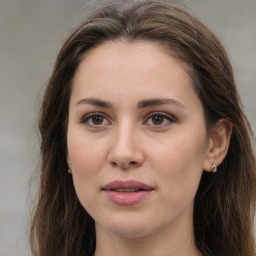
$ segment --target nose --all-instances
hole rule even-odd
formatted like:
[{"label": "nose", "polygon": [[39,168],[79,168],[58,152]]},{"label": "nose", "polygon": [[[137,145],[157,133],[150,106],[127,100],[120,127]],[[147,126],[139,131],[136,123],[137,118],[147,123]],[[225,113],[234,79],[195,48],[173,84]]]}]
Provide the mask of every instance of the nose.
[{"label": "nose", "polygon": [[108,157],[108,161],[109,161],[111,165],[116,166],[124,170],[137,167],[142,165],[144,161],[144,156],[142,148],[139,137],[139,131],[132,127],[124,124],[116,129],[115,133],[113,135],[113,139]]}]

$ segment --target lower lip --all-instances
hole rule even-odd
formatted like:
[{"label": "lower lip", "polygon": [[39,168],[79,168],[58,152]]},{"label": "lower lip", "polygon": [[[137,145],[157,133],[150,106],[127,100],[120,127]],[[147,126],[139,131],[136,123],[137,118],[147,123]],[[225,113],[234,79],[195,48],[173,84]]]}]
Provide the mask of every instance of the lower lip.
[{"label": "lower lip", "polygon": [[141,201],[150,195],[151,192],[152,194],[152,190],[144,190],[133,192],[118,192],[111,190],[104,190],[104,191],[110,200],[117,204],[122,205],[130,205],[135,204]]}]

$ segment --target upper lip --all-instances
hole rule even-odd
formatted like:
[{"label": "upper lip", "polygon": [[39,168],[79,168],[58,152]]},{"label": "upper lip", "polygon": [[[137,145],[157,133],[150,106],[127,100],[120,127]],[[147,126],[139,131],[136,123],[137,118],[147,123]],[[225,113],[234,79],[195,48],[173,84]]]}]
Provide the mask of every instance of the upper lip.
[{"label": "upper lip", "polygon": [[153,187],[144,183],[140,182],[141,181],[131,180],[122,181],[120,180],[116,180],[108,183],[104,186],[103,185],[103,190],[108,190],[125,189],[134,189],[149,190],[153,190]]}]

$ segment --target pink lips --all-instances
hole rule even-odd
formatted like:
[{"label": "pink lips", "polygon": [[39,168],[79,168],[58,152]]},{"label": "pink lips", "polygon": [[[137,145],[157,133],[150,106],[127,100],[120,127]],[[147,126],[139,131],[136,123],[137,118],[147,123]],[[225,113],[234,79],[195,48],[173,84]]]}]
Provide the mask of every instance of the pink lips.
[{"label": "pink lips", "polygon": [[150,195],[150,194],[153,190],[153,187],[135,180],[131,180],[125,181],[116,180],[111,182],[107,184],[103,187],[103,190],[106,194],[110,200],[117,204],[124,205],[130,205],[135,204],[139,202],[145,198]]}]

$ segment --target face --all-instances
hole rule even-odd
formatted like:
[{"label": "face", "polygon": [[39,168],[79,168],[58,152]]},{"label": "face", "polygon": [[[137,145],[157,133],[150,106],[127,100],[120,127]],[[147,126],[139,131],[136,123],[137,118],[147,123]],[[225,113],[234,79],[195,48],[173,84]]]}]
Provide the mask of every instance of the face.
[{"label": "face", "polygon": [[78,198],[83,206],[96,222],[96,232],[105,232],[127,237],[140,237],[174,229],[186,231],[192,224],[194,199],[204,167],[206,163],[208,143],[202,106],[193,88],[191,79],[185,70],[185,64],[168,54],[160,47],[150,43],[130,43],[112,42],[103,44],[89,52],[80,63],[76,73],[71,94],[67,137],[68,147],[68,161],[71,165],[74,184]]}]

